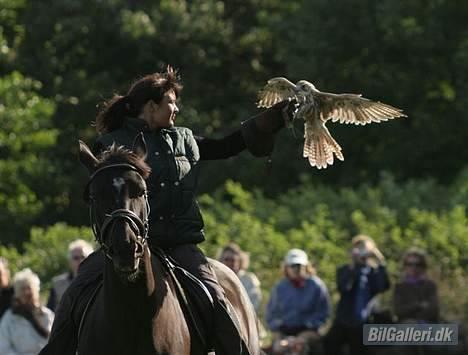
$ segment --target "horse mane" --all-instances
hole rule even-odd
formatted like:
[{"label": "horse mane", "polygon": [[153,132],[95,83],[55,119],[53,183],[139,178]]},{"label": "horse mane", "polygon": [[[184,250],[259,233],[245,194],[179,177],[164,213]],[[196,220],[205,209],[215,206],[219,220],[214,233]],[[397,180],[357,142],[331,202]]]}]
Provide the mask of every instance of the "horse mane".
[{"label": "horse mane", "polygon": [[120,163],[126,163],[131,165],[135,167],[144,179],[148,178],[151,172],[151,169],[148,164],[144,161],[145,158],[138,155],[131,150],[113,143],[110,147],[99,154],[98,159],[97,169],[113,164]]}]

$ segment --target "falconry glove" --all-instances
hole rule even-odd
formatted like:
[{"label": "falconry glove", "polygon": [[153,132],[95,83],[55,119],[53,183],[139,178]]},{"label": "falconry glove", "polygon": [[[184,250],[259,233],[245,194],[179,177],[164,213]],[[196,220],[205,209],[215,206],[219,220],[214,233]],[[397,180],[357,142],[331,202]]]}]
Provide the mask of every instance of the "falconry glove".
[{"label": "falconry glove", "polygon": [[297,99],[292,98],[287,98],[255,116],[241,123],[241,132],[247,148],[251,154],[257,157],[262,157],[269,156],[273,151],[275,135],[279,130],[286,126],[290,126],[298,107]]}]

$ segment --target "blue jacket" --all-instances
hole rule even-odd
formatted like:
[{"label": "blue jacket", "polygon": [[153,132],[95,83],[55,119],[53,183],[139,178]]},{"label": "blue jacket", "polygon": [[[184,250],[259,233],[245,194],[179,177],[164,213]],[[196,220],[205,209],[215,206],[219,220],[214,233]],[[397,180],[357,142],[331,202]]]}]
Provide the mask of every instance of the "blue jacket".
[{"label": "blue jacket", "polygon": [[281,280],[273,289],[266,310],[266,320],[269,328],[273,331],[278,331],[282,328],[304,328],[316,330],[325,323],[330,314],[330,307],[329,296],[327,288],[320,278],[315,276],[305,280],[305,286],[301,288],[294,287],[290,281],[286,279]]},{"label": "blue jacket", "polygon": [[[385,266],[380,265],[376,268],[366,267],[356,267],[351,269],[350,265],[343,265],[337,269],[337,275],[336,280],[337,284],[337,288],[341,296],[337,306],[335,322],[341,324],[349,326],[358,326],[366,321],[364,316],[358,317],[359,310],[357,310],[358,304],[365,307],[371,299],[378,294],[387,290],[390,286],[388,275]],[[363,291],[363,285],[366,289]],[[357,298],[366,298],[363,300]]]}]

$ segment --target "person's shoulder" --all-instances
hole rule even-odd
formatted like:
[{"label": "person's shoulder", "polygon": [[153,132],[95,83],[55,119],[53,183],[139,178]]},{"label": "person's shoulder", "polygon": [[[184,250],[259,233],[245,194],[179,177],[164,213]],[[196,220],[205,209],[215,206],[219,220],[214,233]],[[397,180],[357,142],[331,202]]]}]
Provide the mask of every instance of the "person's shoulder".
[{"label": "person's shoulder", "polygon": [[44,306],[42,306],[41,305],[40,310],[42,314],[42,317],[45,319],[47,319],[47,322],[51,324],[52,323],[55,316],[55,313],[51,310],[48,308]]},{"label": "person's shoulder", "polygon": [[243,270],[242,271],[241,269],[242,273],[240,272],[239,278],[241,278],[247,280],[255,285],[260,285],[260,282],[258,278],[254,273]]},{"label": "person's shoulder", "polygon": [[286,278],[283,278],[275,284],[274,288],[278,289],[279,290],[283,290],[289,288],[290,288],[291,284]]},{"label": "person's shoulder", "polygon": [[240,270],[238,274],[243,277],[249,278],[253,278],[257,279],[256,275],[252,272],[251,272],[244,270]]},{"label": "person's shoulder", "polygon": [[324,281],[319,277],[315,275],[312,275],[308,280],[308,282],[322,289],[327,289],[327,287]]},{"label": "person's shoulder", "polygon": [[341,272],[346,271],[351,269],[351,268],[350,264],[345,264],[337,266],[337,272]]},{"label": "person's shoulder", "polygon": [[114,143],[120,146],[121,145],[127,148],[131,148],[133,144],[135,138],[141,130],[130,127],[123,125],[123,126],[112,131],[100,134],[96,139],[96,146],[101,145],[103,150],[109,147]]},{"label": "person's shoulder", "polygon": [[52,282],[55,284],[56,283],[65,281],[69,281],[70,277],[70,273],[68,272],[66,272],[55,276],[52,278]]},{"label": "person's shoulder", "polygon": [[54,316],[54,312],[45,306],[41,306],[40,308],[41,312],[50,318],[52,315],[52,317]]},{"label": "person's shoulder", "polygon": [[4,323],[9,324],[10,324],[15,317],[16,317],[15,314],[13,314],[11,307],[7,309],[0,318],[0,324]]},{"label": "person's shoulder", "polygon": [[108,146],[114,143],[114,142],[118,144],[121,143],[122,138],[126,136],[127,136],[128,132],[127,133],[128,130],[124,127],[122,127],[112,131],[102,134],[97,137],[96,141]]},{"label": "person's shoulder", "polygon": [[173,129],[178,131],[181,132],[190,132],[191,134],[192,130],[190,128],[182,126],[173,126]]},{"label": "person's shoulder", "polygon": [[7,309],[4,313],[2,317],[2,319],[7,318],[7,317],[10,318],[14,315],[12,311],[12,308],[11,307]]},{"label": "person's shoulder", "polygon": [[171,128],[180,134],[186,137],[193,137],[193,132],[190,128],[186,127],[178,126],[173,126],[175,127]]}]

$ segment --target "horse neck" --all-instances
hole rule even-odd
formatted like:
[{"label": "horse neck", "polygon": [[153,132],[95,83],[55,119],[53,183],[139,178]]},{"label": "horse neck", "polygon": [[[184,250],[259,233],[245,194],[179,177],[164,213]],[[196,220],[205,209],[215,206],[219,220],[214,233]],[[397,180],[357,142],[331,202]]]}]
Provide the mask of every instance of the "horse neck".
[{"label": "horse neck", "polygon": [[103,287],[105,302],[105,306],[108,311],[116,316],[120,315],[127,317],[128,314],[138,317],[142,314],[148,316],[152,316],[156,313],[156,309],[158,294],[157,286],[162,286],[162,282],[158,282],[160,278],[160,270],[155,272],[153,269],[150,251],[146,249],[142,260],[142,269],[136,280],[132,282],[124,282],[117,274],[110,259],[106,259]]}]

